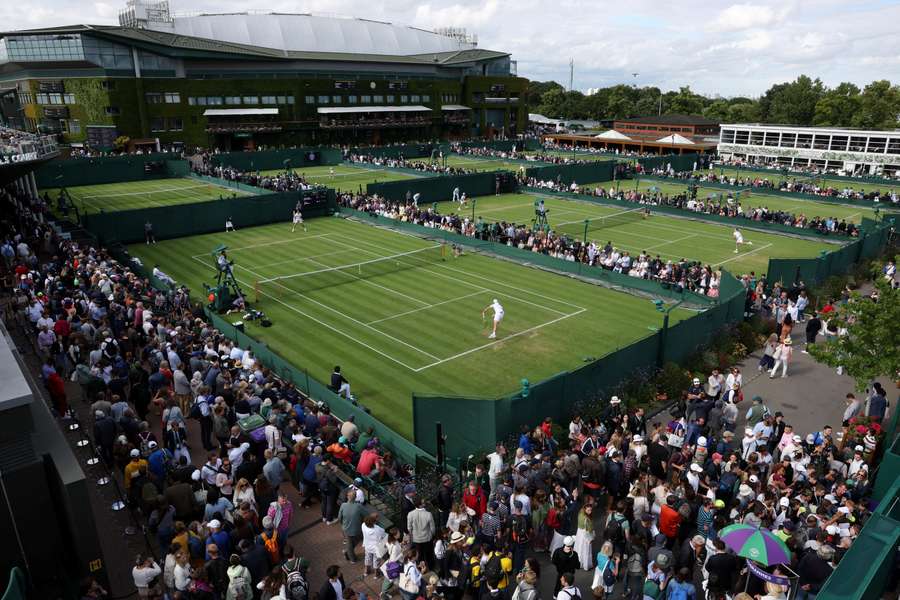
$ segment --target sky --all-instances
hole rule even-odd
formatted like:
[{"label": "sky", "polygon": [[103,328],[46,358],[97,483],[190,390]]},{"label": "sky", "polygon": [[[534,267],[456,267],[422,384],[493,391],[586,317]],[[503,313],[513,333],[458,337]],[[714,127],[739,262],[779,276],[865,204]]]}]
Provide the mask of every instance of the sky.
[{"label": "sky", "polygon": [[[169,0],[172,11],[236,12],[253,9],[281,12],[310,12],[367,18],[427,28],[462,27],[479,36],[479,47],[512,53],[520,75],[533,80],[554,80],[568,86],[570,58],[575,60],[574,88],[582,91],[621,83],[656,86],[666,90],[687,86],[700,93],[723,96],[760,96],[771,84],[792,80],[801,74],[818,77],[830,87],[846,80],[862,86],[874,80],[892,78],[900,84],[900,0],[763,0],[740,2],[709,0],[631,0],[625,3],[600,0],[319,0],[313,3],[276,0]],[[35,0],[26,8],[14,1],[0,2],[0,21],[6,31],[76,23],[114,24],[125,1]]]}]

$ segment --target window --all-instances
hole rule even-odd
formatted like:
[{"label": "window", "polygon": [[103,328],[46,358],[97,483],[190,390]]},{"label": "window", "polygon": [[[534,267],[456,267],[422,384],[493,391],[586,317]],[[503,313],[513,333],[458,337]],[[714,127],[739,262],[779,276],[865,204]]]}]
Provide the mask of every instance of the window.
[{"label": "window", "polygon": [[118,116],[120,113],[120,108],[116,106],[106,106],[104,110],[106,115],[113,116]]},{"label": "window", "polygon": [[196,98],[196,104],[199,106],[206,106],[207,104],[207,97],[202,97],[202,96]]},{"label": "window", "polygon": [[871,153],[884,153],[886,147],[887,139],[882,137],[870,137],[869,140],[867,151]]},{"label": "window", "polygon": [[332,103],[335,104],[341,104],[342,102],[343,97],[342,96],[334,95],[336,96],[332,96]]},{"label": "window", "polygon": [[313,96],[305,96],[305,104],[306,104],[310,105],[315,104],[315,97]]},{"label": "window", "polygon": [[370,95],[362,95],[360,98],[361,104],[371,104],[372,98]]},{"label": "window", "polygon": [[259,104],[259,97],[257,96],[244,96],[243,99],[243,104],[250,105],[254,105]]},{"label": "window", "polygon": [[37,103],[43,105],[50,104],[49,95],[45,93],[37,93],[36,96]]},{"label": "window", "polygon": [[796,133],[786,133],[788,132],[782,134],[781,139],[781,147],[793,148],[796,143]]},{"label": "window", "polygon": [[165,103],[170,104],[181,104],[180,92],[165,92]]},{"label": "window", "polygon": [[386,103],[390,105],[394,103],[396,98],[395,95],[391,94],[385,97],[386,99]]},{"label": "window", "polygon": [[293,96],[286,96],[281,95],[277,96],[277,104],[282,105],[289,104],[293,104]]},{"label": "window", "polygon": [[418,95],[411,95],[410,97],[410,101],[415,104],[420,102],[421,101],[421,97]]},{"label": "window", "polygon": [[262,96],[260,102],[261,104],[266,105],[273,105],[277,104],[277,100],[276,96]]},{"label": "window", "polygon": [[224,100],[226,105],[240,105],[241,103],[241,97],[239,96],[227,96]]},{"label": "window", "polygon": [[384,96],[382,95],[374,95],[373,98],[373,102],[376,104],[383,104],[384,102]]},{"label": "window", "polygon": [[431,99],[430,95],[423,95],[422,98],[422,102],[426,103],[430,103]]},{"label": "window", "polygon": [[76,102],[74,94],[70,93],[64,93],[63,96],[63,103],[66,104],[75,104]]},{"label": "window", "polygon": [[76,119],[68,120],[68,128],[70,134],[81,134],[81,129],[80,120]]},{"label": "window", "polygon": [[900,138],[889,138],[887,148],[887,154],[900,154]]},{"label": "window", "polygon": [[866,138],[858,136],[851,136],[850,145],[849,150],[853,152],[861,152],[865,151],[866,143]]},{"label": "window", "polygon": [[326,95],[322,95],[318,96],[318,103],[321,104],[328,104],[330,99],[330,97]]},{"label": "window", "polygon": [[198,104],[197,102],[197,98],[195,97],[190,97],[189,96],[188,101],[189,106],[194,106]]},{"label": "window", "polygon": [[150,123],[150,129],[154,132],[165,131],[165,119],[162,117],[152,117]]},{"label": "window", "polygon": [[286,97],[286,103],[291,105],[295,104],[295,97],[292,95]]},{"label": "window", "polygon": [[751,133],[750,144],[753,145],[762,146],[764,139],[764,132],[760,131],[752,131]]},{"label": "window", "polygon": [[145,93],[145,97],[148,104],[161,104],[163,101],[163,95],[160,93]]},{"label": "window", "polygon": [[355,95],[349,95],[347,98],[347,103],[350,104],[357,104],[359,98]]},{"label": "window", "polygon": [[405,104],[408,103],[409,99],[407,95],[401,95],[400,98],[400,102],[401,104]]},{"label": "window", "polygon": [[183,121],[182,117],[172,117],[168,119],[168,127],[169,131],[183,131]]},{"label": "window", "polygon": [[849,141],[849,136],[832,136],[830,150],[835,151],[846,151]]}]

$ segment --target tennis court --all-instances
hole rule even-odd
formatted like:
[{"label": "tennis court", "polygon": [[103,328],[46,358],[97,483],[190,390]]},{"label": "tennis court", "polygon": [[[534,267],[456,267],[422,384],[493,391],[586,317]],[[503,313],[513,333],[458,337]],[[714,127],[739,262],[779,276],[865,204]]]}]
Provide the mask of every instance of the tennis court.
[{"label": "tennis court", "polygon": [[[771,211],[783,211],[795,214],[803,214],[810,218],[817,217],[832,217],[860,224],[863,217],[875,218],[874,210],[867,204],[840,204],[765,194],[765,190],[757,188],[735,188],[731,190],[718,187],[710,187],[699,185],[696,197],[701,200],[708,199],[726,201],[730,192],[732,197],[739,196],[739,201],[745,212],[758,207],[766,207]],[[623,180],[619,183],[619,190],[634,190],[636,185],[638,190],[649,192],[660,192],[671,196],[686,193],[688,189],[688,183],[679,181],[667,181],[643,179]],[[584,184],[590,188],[601,187],[607,189],[616,185],[608,181],[594,184]]]},{"label": "tennis court", "polygon": [[[398,171],[378,168],[372,168],[361,165],[340,164],[342,165],[304,167],[293,169],[294,172],[300,174],[310,183],[327,186],[341,192],[354,192],[365,191],[367,184],[411,179],[415,179],[416,175]],[[275,175],[285,172],[282,170],[262,171],[262,175]],[[422,177],[429,176],[423,173]]]},{"label": "tennis court", "polygon": [[[273,328],[258,328],[254,322],[246,322],[247,330],[289,361],[307,368],[310,375],[326,383],[334,365],[341,365],[355,396],[379,418],[408,437],[411,433],[411,392],[494,397],[518,390],[523,376],[534,382],[582,364],[586,356],[599,357],[648,335],[648,328],[659,328],[662,317],[650,300],[471,252],[455,258],[439,243],[336,217],[309,220],[309,231],[292,234],[288,223],[166,241],[153,245],[136,244],[128,249],[147,265],[156,265],[196,292],[215,277],[210,251],[219,243],[227,243],[235,274],[251,301],[258,287],[259,303],[254,305],[274,322]],[[491,317],[482,320],[482,311],[495,297],[507,311],[496,340],[488,339]],[[672,313],[677,321],[692,314],[680,308]]]},{"label": "tennis court", "polygon": [[[721,266],[736,274],[753,271],[759,274],[767,271],[769,257],[816,257],[821,251],[836,249],[835,244],[748,229],[749,223],[738,222],[746,240],[752,242],[736,253],[732,227],[656,214],[645,219],[640,213],[642,206],[631,209],[603,205],[585,200],[563,199],[556,196],[535,194],[508,194],[477,198],[474,207],[474,215],[490,222],[501,221],[531,225],[535,216],[534,201],[543,199],[548,210],[548,221],[552,229],[579,239],[585,235],[585,220],[589,221],[587,238],[604,245],[608,240],[615,246],[634,254],[644,251],[667,260],[689,259],[698,260],[715,267]],[[456,205],[446,201],[437,205],[440,212],[456,212]],[[472,205],[461,212],[471,217]]]},{"label": "tennis court", "polygon": [[[64,188],[82,214],[159,207],[217,200],[223,197],[242,196],[250,196],[247,192],[191,178],[171,178]],[[60,188],[40,190],[42,197],[45,192],[50,196],[52,209],[56,210]]]},{"label": "tennis court", "polygon": [[[789,173],[785,175],[781,170],[762,171],[745,169],[741,170],[734,167],[725,168],[716,166],[712,171],[717,174],[731,177],[767,179],[777,185],[785,181],[792,182],[808,182],[820,186],[841,190],[849,188],[855,191],[870,192],[881,192],[884,196],[892,191],[900,196],[900,183],[892,184],[880,184],[861,180],[857,181],[812,174]],[[708,170],[697,172],[701,174],[708,174]]]}]

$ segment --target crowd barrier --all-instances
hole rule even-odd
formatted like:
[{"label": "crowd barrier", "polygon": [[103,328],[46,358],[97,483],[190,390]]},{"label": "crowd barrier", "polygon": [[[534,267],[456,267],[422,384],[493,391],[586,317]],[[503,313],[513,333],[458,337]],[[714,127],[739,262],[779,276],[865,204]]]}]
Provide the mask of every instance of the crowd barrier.
[{"label": "crowd barrier", "polygon": [[[181,169],[169,163],[183,162],[177,154],[160,152],[140,155],[129,155],[68,159],[54,159],[35,170],[36,183],[40,189],[92,185],[156,179],[171,177],[171,169]],[[163,163],[164,168],[150,171],[146,167],[147,163]]]},{"label": "crowd barrier", "polygon": [[339,164],[343,158],[341,149],[326,147],[311,147],[286,149],[220,153],[211,155],[209,160],[214,164],[237,169],[241,171],[249,172],[275,170],[283,170],[288,167],[292,169],[299,169],[306,166],[329,165]]},{"label": "crowd barrier", "polygon": [[[366,190],[369,195],[375,194],[388,200],[401,202],[405,201],[407,191],[412,194],[420,193],[420,203],[429,203],[447,200],[451,199],[453,190],[458,187],[461,192],[465,192],[470,197],[482,196],[495,193],[497,171],[471,174],[434,177],[368,184]],[[510,178],[514,177],[509,173]]]},{"label": "crowd barrier", "polygon": [[[266,193],[255,196],[224,198],[222,200],[111,212],[93,213],[82,216],[82,226],[104,244],[120,243],[127,244],[145,240],[144,223],[152,223],[155,239],[160,240],[223,231],[226,219],[231,219],[237,227],[242,228],[278,222],[289,222],[293,210],[301,196],[316,193],[312,191],[294,192]],[[335,203],[333,190],[328,190],[328,201],[326,206],[304,211],[304,216],[309,218],[330,213]]]},{"label": "crowd barrier", "polygon": [[769,284],[779,282],[789,287],[802,283],[808,287],[821,284],[829,277],[847,272],[854,265],[865,260],[871,260],[878,256],[888,240],[894,221],[894,217],[887,217],[878,223],[867,219],[863,220],[860,237],[851,242],[831,251],[822,253],[816,258],[770,258],[766,278]]},{"label": "crowd barrier", "polygon": [[530,167],[525,170],[526,177],[533,177],[541,181],[555,181],[559,180],[566,185],[573,183],[580,184],[611,181],[613,177],[615,166],[615,161],[592,161],[586,164],[552,165]]}]

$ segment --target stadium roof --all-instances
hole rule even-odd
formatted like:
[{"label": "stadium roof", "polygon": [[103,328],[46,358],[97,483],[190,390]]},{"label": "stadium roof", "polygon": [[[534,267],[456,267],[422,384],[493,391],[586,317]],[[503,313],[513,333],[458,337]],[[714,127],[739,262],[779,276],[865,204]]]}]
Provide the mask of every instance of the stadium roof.
[{"label": "stadium roof", "polygon": [[718,125],[719,123],[698,115],[672,114],[654,115],[632,118],[622,119],[615,119],[616,123],[634,123],[649,124],[672,125]]},{"label": "stadium roof", "polygon": [[509,53],[480,49],[407,55],[301,50],[287,50],[185,35],[164,31],[131,28],[109,25],[82,25],[76,25],[4,32],[0,32],[0,37],[28,35],[54,35],[86,33],[117,42],[131,44],[155,53],[172,57],[185,57],[208,58],[225,55],[229,57],[249,60],[262,59],[287,61],[294,60],[341,61],[350,62],[398,63],[414,65],[433,65],[452,66],[509,56]]},{"label": "stadium roof", "polygon": [[658,142],[663,143],[667,143],[681,145],[691,145],[695,143],[692,140],[688,139],[683,136],[676,134],[672,134],[656,140]]},{"label": "stadium roof", "polygon": [[360,113],[377,113],[400,112],[431,112],[430,108],[419,105],[414,106],[367,106],[345,107],[321,107],[317,108],[317,113],[322,114],[337,114]]},{"label": "stadium roof", "polygon": [[631,138],[624,134],[613,129],[611,129],[595,136],[595,138],[613,140],[631,140]]},{"label": "stadium roof", "polygon": [[249,108],[247,109],[206,109],[203,114],[203,116],[236,116],[259,115],[275,115],[279,114],[279,108],[257,108],[255,109]]}]

